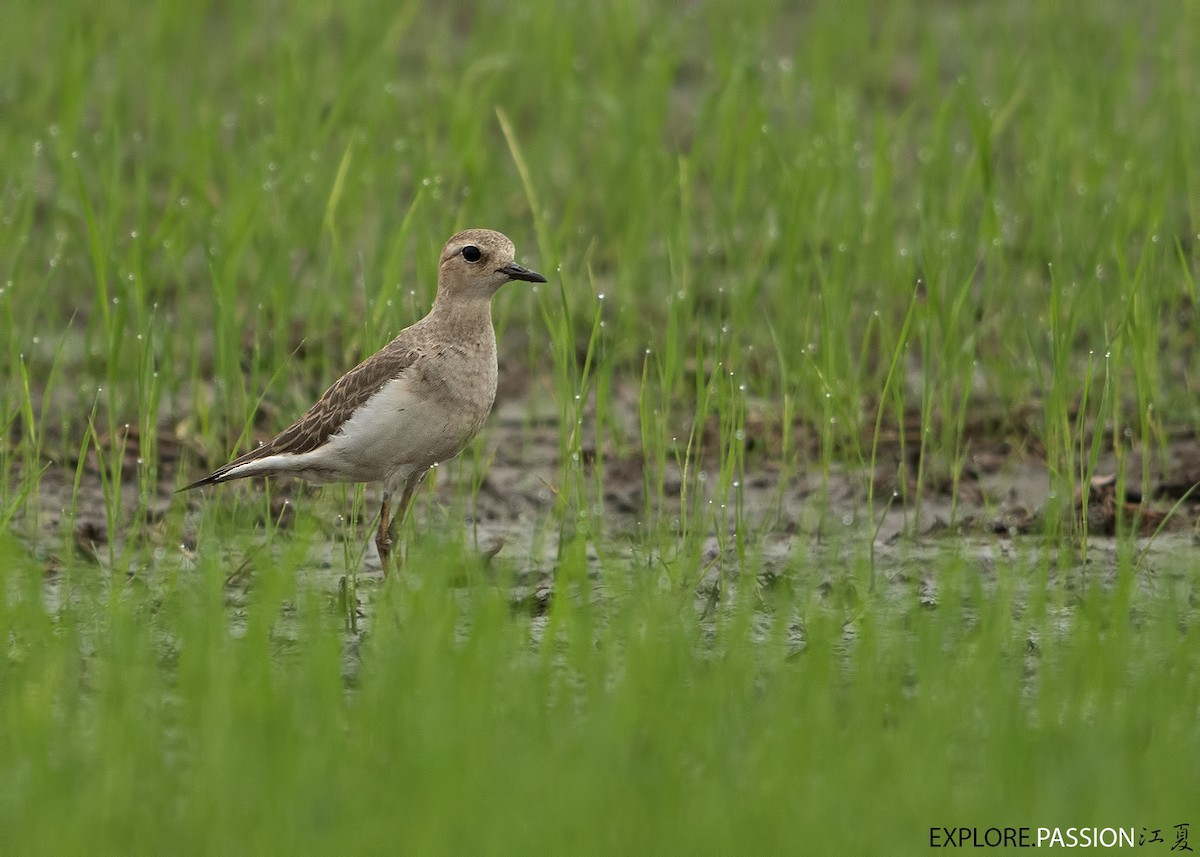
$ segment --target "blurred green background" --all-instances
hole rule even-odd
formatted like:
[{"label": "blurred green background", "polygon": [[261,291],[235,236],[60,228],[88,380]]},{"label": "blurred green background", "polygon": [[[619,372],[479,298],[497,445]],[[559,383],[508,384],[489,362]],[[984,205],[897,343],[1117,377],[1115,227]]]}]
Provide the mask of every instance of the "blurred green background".
[{"label": "blurred green background", "polygon": [[[359,3],[9,2],[0,7],[0,388],[0,851],[7,853],[925,853],[930,826],[1200,826],[1196,551],[1186,530],[1157,554],[1126,531],[1097,548],[1074,501],[1104,457],[1141,485],[1200,425],[1197,304],[1200,222],[1200,4],[1020,2]],[[550,562],[511,546],[488,568],[468,544],[463,516],[489,469],[488,431],[451,480],[450,505],[423,499],[407,577],[385,587],[357,577],[368,522],[362,492],[307,496],[287,527],[269,488],[173,500],[171,490],[294,418],[332,380],[428,309],[442,241],[467,225],[504,230],[548,286],[506,289],[496,300],[503,400],[557,426],[554,497],[518,525],[550,543]],[[996,442],[1045,468],[1049,499],[1040,536],[1006,539],[918,534],[881,559],[872,526],[887,505],[917,502],[937,477],[953,503],[979,445]],[[743,506],[742,481],[811,476],[812,526]],[[645,470],[635,520],[615,520],[592,502],[615,477],[606,459]],[[908,443],[921,463],[915,491],[887,498],[871,471]],[[532,574],[553,590],[552,600],[513,595]],[[862,487],[831,501],[838,477]]]}]

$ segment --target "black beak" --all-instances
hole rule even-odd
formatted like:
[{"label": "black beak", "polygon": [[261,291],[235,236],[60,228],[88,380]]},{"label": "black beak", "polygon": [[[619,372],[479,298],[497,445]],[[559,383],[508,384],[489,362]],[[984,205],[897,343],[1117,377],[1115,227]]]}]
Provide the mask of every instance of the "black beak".
[{"label": "black beak", "polygon": [[539,283],[547,283],[546,278],[540,274],[515,263],[511,263],[498,269],[498,272],[504,273],[511,279]]}]

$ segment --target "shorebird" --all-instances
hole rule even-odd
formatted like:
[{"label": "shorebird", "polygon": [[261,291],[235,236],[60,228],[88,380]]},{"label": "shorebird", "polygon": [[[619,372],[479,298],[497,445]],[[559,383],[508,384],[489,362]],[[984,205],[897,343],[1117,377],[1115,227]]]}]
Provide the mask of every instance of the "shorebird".
[{"label": "shorebird", "polygon": [[[337,380],[303,416],[268,442],[185,487],[181,491],[247,477],[289,475],[317,483],[350,482],[383,482],[381,510],[375,541],[385,576],[390,562],[394,527],[404,522],[413,494],[429,468],[459,454],[482,427],[493,405],[497,384],[496,340],[491,317],[491,299],[500,287],[514,279],[544,284],[545,277],[516,263],[514,245],[503,233],[473,228],[451,236],[440,255],[437,294],[427,316],[400,332],[392,341]],[[399,501],[392,515],[392,497],[399,491]]]}]

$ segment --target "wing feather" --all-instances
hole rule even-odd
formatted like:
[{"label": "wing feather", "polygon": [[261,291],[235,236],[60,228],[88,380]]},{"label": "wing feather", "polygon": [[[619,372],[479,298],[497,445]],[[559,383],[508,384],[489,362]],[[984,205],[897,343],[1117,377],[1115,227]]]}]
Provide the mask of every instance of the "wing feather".
[{"label": "wing feather", "polygon": [[411,344],[395,340],[336,381],[304,415],[270,441],[236,458],[207,476],[178,490],[183,491],[239,477],[230,475],[230,471],[239,466],[271,455],[307,453],[319,448],[351,418],[354,412],[391,381],[399,377],[421,357],[421,350]]}]

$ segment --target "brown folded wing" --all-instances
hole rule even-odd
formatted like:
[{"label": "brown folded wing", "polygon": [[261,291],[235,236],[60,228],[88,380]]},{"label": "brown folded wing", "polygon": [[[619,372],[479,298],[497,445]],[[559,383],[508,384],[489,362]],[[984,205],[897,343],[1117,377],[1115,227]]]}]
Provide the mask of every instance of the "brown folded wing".
[{"label": "brown folded wing", "polygon": [[392,380],[398,377],[419,358],[421,352],[415,348],[392,343],[337,380],[305,414],[270,441],[242,455],[200,480],[181,489],[186,490],[222,481],[234,467],[275,454],[302,454],[319,448],[349,420],[355,411]]}]

